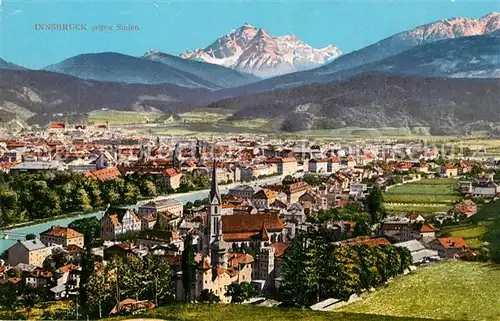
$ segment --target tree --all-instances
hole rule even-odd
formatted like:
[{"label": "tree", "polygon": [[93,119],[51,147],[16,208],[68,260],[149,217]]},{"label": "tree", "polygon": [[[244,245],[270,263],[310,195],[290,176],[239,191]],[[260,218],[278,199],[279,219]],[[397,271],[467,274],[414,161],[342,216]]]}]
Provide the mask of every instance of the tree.
[{"label": "tree", "polygon": [[353,293],[360,293],[361,288],[360,277],[360,266],[359,257],[356,252],[352,247],[342,246],[326,246],[327,255],[323,255],[327,258],[321,261],[326,276],[319,281],[323,286],[324,292],[320,294],[320,299],[325,299],[331,297],[343,299],[348,299]]},{"label": "tree", "polygon": [[230,297],[232,298],[231,302],[234,303],[239,303],[249,299],[255,296],[256,296],[257,293],[250,283],[246,282],[241,282],[243,283],[232,283],[228,286],[227,291],[224,296]]},{"label": "tree", "polygon": [[357,221],[355,226],[353,236],[355,237],[360,236],[371,235],[371,232],[369,224],[365,221],[360,221],[362,220],[358,221]]},{"label": "tree", "polygon": [[31,315],[31,311],[38,301],[39,297],[35,291],[34,289],[29,288],[24,294],[22,298],[23,303],[26,308],[27,314],[27,318],[30,319]]},{"label": "tree", "polygon": [[151,281],[148,285],[148,290],[152,295],[156,306],[159,306],[159,302],[168,298],[173,295],[174,288],[173,275],[172,270],[170,266],[163,256],[148,254],[144,260],[144,270],[149,270],[153,272],[151,275]]},{"label": "tree", "polygon": [[90,217],[86,218],[78,219],[69,224],[68,227],[80,233],[84,234],[85,239],[84,239],[86,247],[90,245],[99,234],[100,230],[100,223],[97,217]]},{"label": "tree", "polygon": [[92,207],[90,198],[84,188],[77,188],[74,194],[75,207],[76,211],[87,211],[91,209]]},{"label": "tree", "polygon": [[289,247],[285,252],[283,261],[282,276],[282,283],[279,289],[279,294],[284,303],[289,306],[305,307],[313,304],[316,300],[316,290],[318,286],[316,278],[313,269],[313,264],[306,245],[308,241],[306,234],[298,234],[293,240]]},{"label": "tree", "polygon": [[[19,288],[20,287],[16,284],[12,284],[11,282],[7,282],[4,284],[0,284],[0,306],[2,306],[8,309],[12,309],[16,304],[18,300]],[[8,271],[13,270],[12,268]]]},{"label": "tree", "polygon": [[380,274],[377,268],[377,251],[375,251],[375,247],[363,245],[355,247],[355,251],[356,250],[360,259],[360,265],[361,269],[360,278],[361,284],[364,289],[369,289],[376,286],[380,284],[381,280]]},{"label": "tree", "polygon": [[220,298],[216,295],[215,295],[213,291],[208,289],[204,289],[201,293],[199,299],[198,297],[199,302],[216,303],[220,302]]},{"label": "tree", "polygon": [[88,299],[95,304],[97,304],[99,317],[101,320],[102,316],[102,303],[112,296],[112,292],[109,281],[110,275],[108,270],[103,265],[99,265],[94,271],[90,277],[86,285],[86,290]]},{"label": "tree", "polygon": [[405,247],[394,247],[395,249],[398,253],[400,257],[400,267],[398,273],[402,273],[409,268],[412,263],[412,259],[411,252]]},{"label": "tree", "polygon": [[44,270],[45,269],[51,271],[55,271],[56,269],[69,263],[70,260],[69,255],[67,252],[59,248],[55,248],[52,253],[48,256],[46,258],[43,263]]},{"label": "tree", "polygon": [[27,234],[25,237],[26,240],[34,240],[38,237],[34,234],[30,233],[31,234]]},{"label": "tree", "polygon": [[150,284],[152,278],[152,274],[157,272],[150,270],[145,270],[143,267],[144,263],[141,259],[134,255],[126,258],[124,268],[122,269],[121,280],[120,279],[121,291],[128,297],[134,297],[137,301],[144,291],[145,292]]},{"label": "tree", "polygon": [[375,186],[368,196],[366,200],[366,208],[369,215],[370,215],[371,223],[374,224],[378,223],[383,216],[385,212],[383,205],[383,195],[381,189],[377,186]]},{"label": "tree", "polygon": [[192,236],[188,234],[184,240],[184,249],[182,253],[181,270],[182,268],[182,282],[184,289],[185,298],[184,299],[187,303],[191,295],[191,289],[193,285],[196,281],[196,270],[195,255],[193,250],[192,241]]},{"label": "tree", "polygon": [[153,197],[157,195],[157,188],[155,184],[152,181],[148,180],[144,180],[139,186],[141,194],[141,195],[146,196]]},{"label": "tree", "polygon": [[124,182],[122,189],[121,187],[122,202],[126,204],[132,204],[136,203],[139,195],[140,195],[139,190],[137,186],[129,182]]}]

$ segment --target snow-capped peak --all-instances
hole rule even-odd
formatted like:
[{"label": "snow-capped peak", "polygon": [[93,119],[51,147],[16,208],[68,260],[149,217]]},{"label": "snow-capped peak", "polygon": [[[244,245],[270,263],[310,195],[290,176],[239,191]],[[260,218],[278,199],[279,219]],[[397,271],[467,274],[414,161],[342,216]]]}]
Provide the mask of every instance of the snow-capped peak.
[{"label": "snow-capped peak", "polygon": [[500,29],[500,13],[496,12],[492,12],[478,19],[468,18],[463,18],[459,17],[438,21],[417,27],[415,29],[399,34],[407,37],[416,39],[420,44],[431,42],[438,40],[455,38],[459,37],[489,34],[490,33]]},{"label": "snow-capped peak", "polygon": [[167,54],[157,49],[149,49],[144,55],[144,57],[148,57],[157,56],[161,57],[162,56],[166,56]]},{"label": "snow-capped peak", "polygon": [[340,49],[331,45],[321,49],[314,49],[294,35],[288,35],[276,37],[271,35],[264,29],[245,23],[239,28],[221,36],[209,46],[203,49],[198,49],[180,54],[182,58],[207,62],[224,66],[263,77],[268,77],[313,68],[331,61],[341,55]]}]

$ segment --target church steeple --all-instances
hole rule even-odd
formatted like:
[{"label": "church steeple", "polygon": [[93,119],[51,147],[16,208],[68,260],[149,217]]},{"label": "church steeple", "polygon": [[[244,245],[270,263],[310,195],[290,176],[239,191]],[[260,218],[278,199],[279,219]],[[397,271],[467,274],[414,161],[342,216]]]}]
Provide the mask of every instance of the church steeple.
[{"label": "church steeple", "polygon": [[218,204],[222,203],[221,202],[221,198],[220,193],[218,188],[217,175],[217,161],[215,157],[214,157],[212,173],[211,182],[211,187],[209,195],[209,200],[212,205],[215,201]]},{"label": "church steeple", "polygon": [[206,253],[212,252],[214,246],[219,249],[219,245],[222,240],[222,205],[222,199],[218,188],[217,177],[217,162],[215,157],[214,157],[211,181],[211,188],[209,194],[209,203],[207,207],[207,225],[205,230],[204,241],[204,246]]}]

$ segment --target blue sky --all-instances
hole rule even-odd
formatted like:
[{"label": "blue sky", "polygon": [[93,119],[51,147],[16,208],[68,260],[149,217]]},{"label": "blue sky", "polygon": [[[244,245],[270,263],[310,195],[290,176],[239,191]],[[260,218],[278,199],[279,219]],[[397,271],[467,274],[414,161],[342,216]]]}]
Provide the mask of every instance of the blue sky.
[{"label": "blue sky", "polygon": [[[309,0],[245,1],[195,1],[189,0],[179,1],[112,1],[88,0],[84,2],[76,1],[17,1],[1,0],[1,17],[0,58],[31,68],[41,68],[69,57],[82,53],[111,51],[134,55],[142,55],[149,49],[158,49],[175,55],[185,50],[207,46],[219,36],[236,28],[246,22],[265,29],[272,35],[294,34],[314,47],[322,47],[332,44],[347,52],[361,48],[391,35],[432,21],[455,17],[480,17],[492,11],[500,11],[500,1],[483,2],[454,0],[414,1],[313,1]],[[139,26],[140,31],[111,31],[105,32],[89,31],[34,31],[35,23],[76,23],[85,24],[90,28],[94,25],[130,24]]]}]

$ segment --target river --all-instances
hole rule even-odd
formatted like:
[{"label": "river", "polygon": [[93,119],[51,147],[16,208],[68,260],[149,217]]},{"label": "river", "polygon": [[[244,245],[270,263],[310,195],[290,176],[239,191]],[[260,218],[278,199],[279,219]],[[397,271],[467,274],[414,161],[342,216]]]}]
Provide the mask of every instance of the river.
[{"label": "river", "polygon": [[[0,254],[11,246],[19,239],[24,239],[24,236],[28,234],[33,234],[37,235],[48,229],[53,225],[62,226],[66,226],[77,219],[91,217],[96,217],[101,218],[103,213],[102,211],[93,213],[76,215],[72,217],[64,218],[33,225],[16,228],[5,231],[5,233],[9,235],[8,239],[0,239]],[[159,198],[172,198],[178,200],[184,204],[189,201],[193,202],[199,199],[203,199],[208,197],[209,191],[208,189],[191,192],[158,197]],[[227,193],[228,189],[231,187],[241,184],[255,185],[272,184],[280,182],[284,178],[281,176],[276,176],[249,183],[238,183],[220,187],[220,193]],[[141,204],[142,204],[148,201],[140,201],[137,205],[129,207],[134,208]],[[1,237],[4,233],[0,233]]]}]

